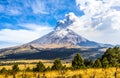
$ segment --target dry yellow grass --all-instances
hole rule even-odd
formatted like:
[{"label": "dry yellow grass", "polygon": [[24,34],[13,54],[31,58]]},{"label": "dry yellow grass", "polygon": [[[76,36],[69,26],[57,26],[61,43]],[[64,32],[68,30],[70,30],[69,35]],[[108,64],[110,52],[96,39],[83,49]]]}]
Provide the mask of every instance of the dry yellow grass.
[{"label": "dry yellow grass", "polygon": [[[65,70],[63,73],[63,70],[56,71],[52,71],[40,73],[30,72],[26,72],[26,78],[38,78],[38,76],[43,77],[44,75],[48,78],[54,78],[59,77],[59,78],[63,76],[66,78],[81,78],[79,77],[84,78],[115,78],[115,72],[116,74],[117,72],[117,76],[116,78],[120,78],[120,70],[119,68],[116,73],[116,69],[114,68],[113,68],[101,69],[103,68],[97,69],[90,68],[88,69],[72,70]],[[54,61],[46,60],[17,60],[15,61],[6,61],[5,63],[20,62],[25,62],[28,64],[19,64],[19,66],[20,70],[24,70],[26,68],[24,67],[28,67],[32,68],[35,67],[36,64],[29,64],[29,63],[42,61],[46,67],[48,66],[52,66],[53,64],[52,62]],[[0,74],[0,78],[13,78],[13,75],[5,74]],[[19,72],[16,74],[16,78],[24,78],[21,76],[23,76],[25,72],[21,71],[23,72]],[[0,69],[4,67],[7,69],[11,69],[12,67],[12,65],[7,65],[3,66],[0,66]],[[70,67],[71,65],[72,64],[63,62],[63,65],[67,65],[65,66]]]},{"label": "dry yellow grass", "polygon": [[[24,64],[19,64],[19,68],[22,70],[23,70],[28,67],[32,68],[31,69],[36,66],[36,64],[32,64],[32,63],[36,63],[40,61],[44,63],[43,64],[47,67],[50,66],[50,68],[53,64],[54,60],[11,60],[9,61],[1,61],[2,64],[8,64],[6,65],[0,66],[0,70],[1,69],[4,67],[7,69],[11,69],[13,65],[9,64],[11,65],[7,65],[10,63],[14,63],[12,64],[17,63],[26,63]],[[65,63],[65,61],[63,61],[62,64],[65,65],[67,66],[65,67],[70,67],[72,65],[69,63]]]},{"label": "dry yellow grass", "polygon": [[[37,78],[39,74],[40,77],[46,76],[48,78],[54,78],[59,77],[59,78],[63,76],[66,78],[81,78],[79,77],[84,78],[115,78],[115,75],[116,69],[114,68],[108,68],[103,70],[102,68],[98,69],[96,69],[90,68],[92,69],[88,69],[74,70],[70,70],[64,71],[66,72],[62,74],[61,71],[52,71],[41,73],[30,72],[26,72],[26,78]],[[22,78],[23,72],[20,72],[16,74],[16,78]],[[120,69],[118,69],[117,73],[117,77],[116,78],[120,78]],[[5,78],[6,74],[5,76],[5,74],[1,74],[0,77],[1,78]],[[11,75],[7,75],[7,77],[6,78],[13,78],[13,76]]]},{"label": "dry yellow grass", "polygon": [[16,63],[21,62],[28,63],[39,62],[40,61],[44,63],[46,62],[50,63],[48,62],[53,62],[55,60],[45,60],[39,59],[37,60],[11,60],[3,61],[5,60],[1,61],[0,62],[3,63]]}]

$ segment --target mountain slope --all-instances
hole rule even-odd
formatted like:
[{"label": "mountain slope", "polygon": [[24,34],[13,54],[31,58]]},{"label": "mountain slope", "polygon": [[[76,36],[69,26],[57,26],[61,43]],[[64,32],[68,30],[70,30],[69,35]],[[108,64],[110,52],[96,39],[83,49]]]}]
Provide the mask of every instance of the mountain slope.
[{"label": "mountain slope", "polygon": [[72,59],[73,57],[76,53],[80,53],[83,57],[89,59],[87,58],[91,59],[95,59],[101,56],[103,56],[101,55],[105,53],[103,52],[107,49],[105,48],[100,47],[102,48],[90,48],[86,47],[78,48],[64,48],[66,47],[59,48],[43,49],[37,48],[32,46],[26,45],[28,46],[23,46],[23,44],[21,48],[21,46],[10,48],[5,49],[1,49],[0,54],[0,60],[5,59],[54,59],[58,58],[65,59]]},{"label": "mountain slope", "polygon": [[77,46],[92,47],[96,47],[100,46],[100,44],[92,41],[90,41],[82,37],[71,30],[69,29],[60,29],[62,30],[57,30],[53,31],[46,35],[40,38],[29,43],[27,44],[29,44],[33,45],[31,44],[42,45],[40,46],[44,45],[55,44],[59,45],[64,44],[64,45],[67,44]]}]

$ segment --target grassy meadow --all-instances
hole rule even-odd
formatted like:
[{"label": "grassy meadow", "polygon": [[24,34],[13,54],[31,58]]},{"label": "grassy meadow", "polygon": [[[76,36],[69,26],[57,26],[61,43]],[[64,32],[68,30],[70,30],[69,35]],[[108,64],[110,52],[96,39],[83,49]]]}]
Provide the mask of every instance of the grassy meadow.
[{"label": "grassy meadow", "polygon": [[[22,70],[23,70],[27,67],[34,68],[32,67],[36,67],[35,66],[40,60],[45,66],[46,67],[50,66],[50,68],[53,64],[54,60],[43,60],[39,59],[41,60],[37,59],[39,60],[16,60],[2,61],[0,62],[1,64],[0,69],[2,69],[4,67],[8,69],[11,69],[13,65],[13,64],[18,63],[19,64],[19,68]],[[67,64],[66,61],[62,61],[62,64],[67,66],[68,67],[72,66],[71,65],[71,64],[68,60]]]},{"label": "grassy meadow", "polygon": [[[13,65],[11,64],[14,63],[20,63],[19,66],[19,67],[21,71],[20,71],[15,74],[15,77],[14,74],[7,74],[9,73],[0,74],[0,78],[120,78],[120,70],[118,67],[117,71],[115,67],[111,68],[113,67],[109,68],[89,68],[85,69],[71,70],[70,69],[66,70],[54,70],[50,71],[40,72],[25,71],[26,68],[29,67],[31,68],[29,69],[31,69],[36,66],[36,63],[40,61],[44,62],[43,63],[46,67],[50,66],[50,68],[53,64],[53,61],[49,60],[18,60],[14,61],[2,61],[0,62],[4,64],[5,65],[1,65],[0,68],[1,70],[4,66],[7,70],[11,70]],[[65,61],[61,62],[64,63],[62,64],[67,66],[65,67],[70,67],[71,65],[71,63],[66,63]],[[11,65],[8,65],[9,64]]]}]

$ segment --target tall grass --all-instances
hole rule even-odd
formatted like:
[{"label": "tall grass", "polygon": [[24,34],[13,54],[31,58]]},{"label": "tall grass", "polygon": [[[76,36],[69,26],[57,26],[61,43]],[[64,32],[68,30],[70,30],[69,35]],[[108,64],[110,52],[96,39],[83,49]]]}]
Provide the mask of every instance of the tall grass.
[{"label": "tall grass", "polygon": [[[116,72],[116,68],[108,68],[104,69],[100,68],[99,69],[89,68],[90,69],[86,69],[72,70],[67,70],[63,71],[59,70],[60,71],[54,71],[40,72],[27,72],[21,71],[14,75],[14,74],[7,73],[1,74],[0,73],[0,78],[120,78],[120,69],[118,68]],[[116,73],[117,71],[117,75]]]}]

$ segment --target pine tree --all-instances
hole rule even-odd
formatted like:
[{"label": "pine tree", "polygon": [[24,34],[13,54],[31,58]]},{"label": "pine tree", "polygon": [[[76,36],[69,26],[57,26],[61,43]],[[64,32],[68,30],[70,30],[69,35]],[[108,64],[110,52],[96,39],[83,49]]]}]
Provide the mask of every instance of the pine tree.
[{"label": "pine tree", "polygon": [[63,68],[61,67],[63,67],[60,59],[56,59],[54,62],[53,67],[52,65],[52,70],[58,70]]},{"label": "pine tree", "polygon": [[93,67],[97,68],[101,68],[102,66],[102,65],[99,59],[97,59],[94,63]]},{"label": "pine tree", "polygon": [[107,68],[109,65],[109,63],[106,57],[104,57],[101,62],[102,64],[102,66],[103,68]]},{"label": "pine tree", "polygon": [[76,54],[76,55],[72,61],[72,66],[74,69],[78,69],[86,67],[84,65],[84,60],[82,58],[80,54]]},{"label": "pine tree", "polygon": [[8,70],[4,67],[3,67],[0,72],[1,73],[6,73],[7,71]]},{"label": "pine tree", "polygon": [[87,59],[85,59],[84,62],[85,67],[89,68],[93,66],[94,63],[93,60]]},{"label": "pine tree", "polygon": [[13,72],[18,72],[19,70],[18,64],[14,64],[12,68]]},{"label": "pine tree", "polygon": [[43,63],[42,62],[38,62],[36,65],[36,68],[33,69],[33,71],[38,72],[43,72],[45,69],[45,67]]},{"label": "pine tree", "polygon": [[51,69],[49,65],[45,70],[46,71],[50,71]]}]

